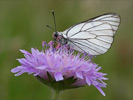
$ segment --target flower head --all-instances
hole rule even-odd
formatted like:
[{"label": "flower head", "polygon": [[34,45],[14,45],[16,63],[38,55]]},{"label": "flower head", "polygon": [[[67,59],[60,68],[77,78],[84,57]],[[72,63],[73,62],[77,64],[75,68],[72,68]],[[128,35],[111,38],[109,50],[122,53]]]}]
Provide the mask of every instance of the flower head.
[{"label": "flower head", "polygon": [[54,46],[53,42],[51,42],[48,44],[45,42],[42,43],[43,49],[44,50],[40,51],[37,49],[31,48],[31,53],[28,53],[30,52],[23,50],[19,50],[24,54],[25,58],[17,59],[21,65],[11,70],[12,73],[16,73],[15,76],[18,76],[26,72],[29,74],[33,74],[35,76],[45,84],[55,89],[57,89],[57,87],[55,84],[58,83],[58,85],[64,84],[60,89],[58,88],[59,90],[63,90],[72,88],[79,87],[86,85],[86,84],[95,86],[102,94],[103,95],[105,96],[105,94],[102,90],[101,87],[106,87],[106,83],[103,82],[103,80],[107,80],[108,79],[103,76],[107,75],[100,72],[98,72],[101,68],[102,67],[98,67],[98,65],[94,63],[90,60],[85,60],[86,55],[82,55],[82,57],[80,53],[74,55],[74,51],[70,49],[68,50],[67,46],[62,46],[58,49],[54,48]]}]

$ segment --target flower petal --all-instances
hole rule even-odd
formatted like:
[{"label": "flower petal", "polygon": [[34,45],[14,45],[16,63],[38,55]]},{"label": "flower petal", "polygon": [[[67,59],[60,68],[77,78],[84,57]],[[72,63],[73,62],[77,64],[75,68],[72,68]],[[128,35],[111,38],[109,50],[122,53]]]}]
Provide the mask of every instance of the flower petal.
[{"label": "flower petal", "polygon": [[104,92],[100,87],[96,86],[95,86],[100,92],[103,96],[106,96]]},{"label": "flower petal", "polygon": [[62,73],[58,72],[57,73],[56,72],[54,76],[56,81],[60,81],[64,79],[62,75]]},{"label": "flower petal", "polygon": [[79,72],[76,72],[76,76],[81,79],[83,79],[83,75]]},{"label": "flower petal", "polygon": [[91,84],[91,82],[89,78],[87,77],[85,78],[88,85],[90,86]]},{"label": "flower petal", "polygon": [[41,66],[35,68],[37,69],[43,70],[48,66],[43,65]]}]

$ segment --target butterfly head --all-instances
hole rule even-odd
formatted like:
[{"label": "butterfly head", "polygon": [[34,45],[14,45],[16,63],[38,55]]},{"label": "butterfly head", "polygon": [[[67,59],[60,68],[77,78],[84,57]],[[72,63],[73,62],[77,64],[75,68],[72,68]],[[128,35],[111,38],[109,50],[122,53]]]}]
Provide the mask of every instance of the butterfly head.
[{"label": "butterfly head", "polygon": [[54,40],[63,45],[66,44],[67,44],[67,39],[66,39],[62,36],[61,32],[54,32],[52,36],[53,36]]}]

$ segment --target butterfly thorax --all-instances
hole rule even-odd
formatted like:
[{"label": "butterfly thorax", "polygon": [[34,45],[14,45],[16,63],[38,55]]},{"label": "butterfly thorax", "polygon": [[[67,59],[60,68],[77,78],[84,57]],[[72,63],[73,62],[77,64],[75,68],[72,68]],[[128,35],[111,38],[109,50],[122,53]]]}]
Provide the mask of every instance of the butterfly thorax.
[{"label": "butterfly thorax", "polygon": [[54,32],[53,34],[53,38],[59,43],[63,45],[66,44],[67,44],[68,40],[67,42],[67,38],[66,40],[62,35],[61,32]]}]

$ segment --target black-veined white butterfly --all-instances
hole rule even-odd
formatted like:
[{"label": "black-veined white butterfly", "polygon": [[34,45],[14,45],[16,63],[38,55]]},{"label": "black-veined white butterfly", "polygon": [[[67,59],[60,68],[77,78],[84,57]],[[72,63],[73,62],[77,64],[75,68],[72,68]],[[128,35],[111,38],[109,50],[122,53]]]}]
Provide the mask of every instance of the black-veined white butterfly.
[{"label": "black-veined white butterfly", "polygon": [[[75,50],[82,52],[85,52],[90,54],[91,55],[100,55],[106,53],[111,46],[112,42],[113,42],[113,38],[117,30],[120,23],[120,16],[118,14],[114,13],[107,13],[109,14],[104,14],[96,17],[79,23],[72,26],[65,30],[66,31],[60,32],[56,31],[56,23],[55,26],[55,32],[53,33],[53,37],[56,41],[62,45],[66,44]],[[54,22],[55,24],[55,19],[54,12],[52,11],[54,18]],[[48,26],[48,27],[52,28],[49,26]]]}]

